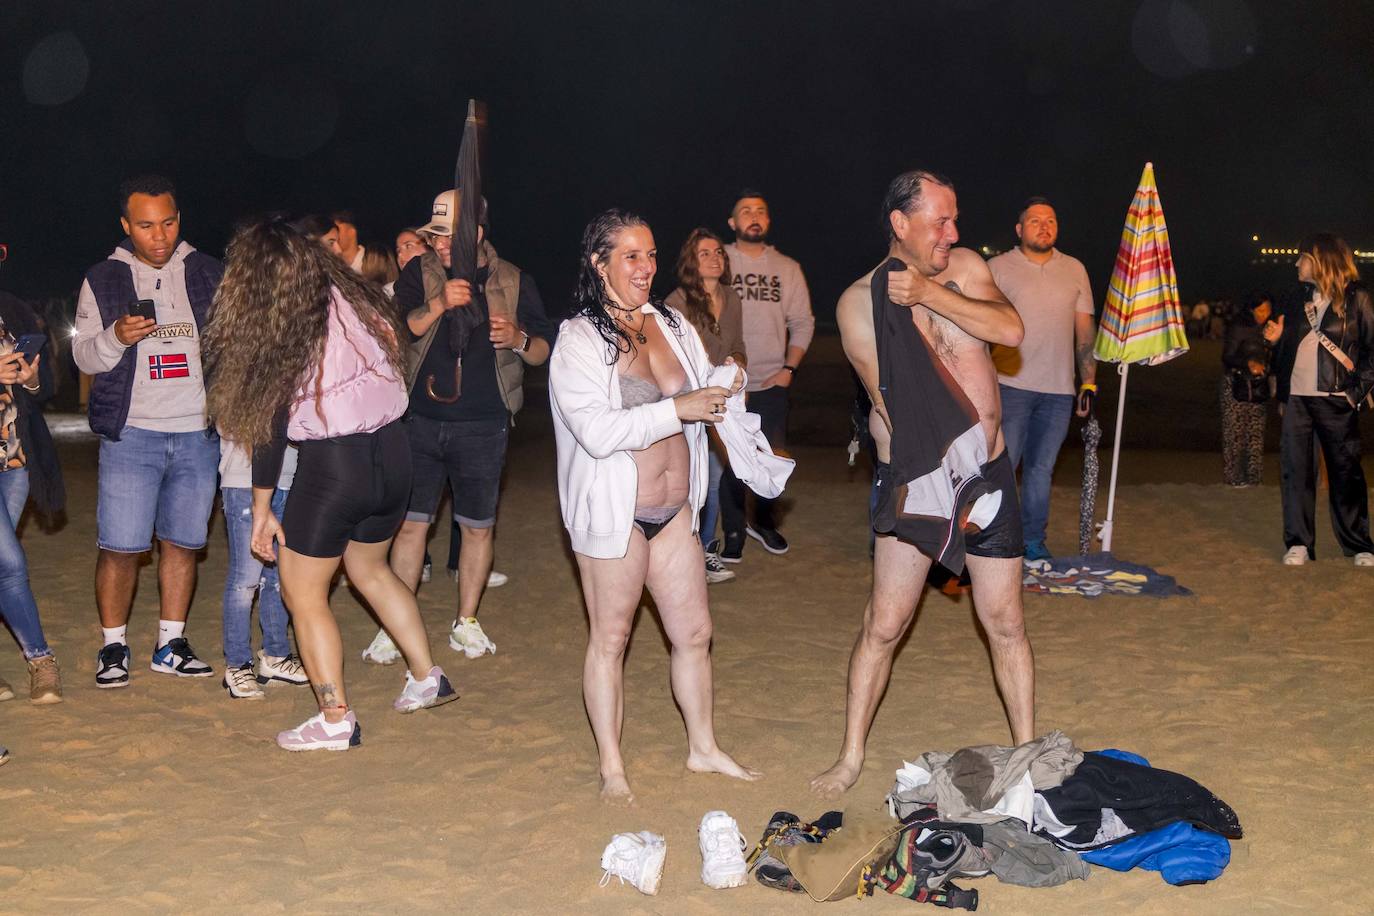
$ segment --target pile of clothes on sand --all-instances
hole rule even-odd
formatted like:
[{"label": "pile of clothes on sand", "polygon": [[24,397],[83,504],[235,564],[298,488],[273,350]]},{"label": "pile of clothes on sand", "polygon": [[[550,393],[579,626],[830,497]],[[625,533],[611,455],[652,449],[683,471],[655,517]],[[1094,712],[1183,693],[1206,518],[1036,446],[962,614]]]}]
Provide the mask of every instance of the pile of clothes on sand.
[{"label": "pile of clothes on sand", "polygon": [[1138,868],[1155,870],[1171,885],[1203,883],[1219,877],[1231,859],[1229,841],[1243,836],[1236,812],[1206,788],[1184,775],[1152,767],[1144,757],[1119,750],[1083,752],[1059,730],[1017,747],[976,746],[949,753],[930,751],[899,769],[884,812],[828,812],[808,823],[785,811],[776,812],[747,861],[758,881],[767,886],[806,894],[818,901],[868,896],[877,890],[949,908],[977,909],[978,890],[960,887],[955,880],[993,875],[1003,882],[1029,887],[1046,887],[1088,878],[1091,864],[1122,871]]}]

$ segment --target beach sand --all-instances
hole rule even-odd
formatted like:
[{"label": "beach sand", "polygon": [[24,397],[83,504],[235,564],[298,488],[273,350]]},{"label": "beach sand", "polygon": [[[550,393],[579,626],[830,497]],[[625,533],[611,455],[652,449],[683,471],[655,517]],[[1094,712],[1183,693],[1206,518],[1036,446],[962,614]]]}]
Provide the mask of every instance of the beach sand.
[{"label": "beach sand", "polygon": [[[359,661],[376,626],[346,588],[333,596],[346,643],[348,691],[363,728],[363,747],[345,754],[284,754],[272,737],[315,711],[309,689],[272,685],[264,702],[231,701],[220,686],[220,594],[226,562],[222,523],[213,528],[187,635],[218,672],[214,679],[174,680],[146,669],[156,630],[155,574],[145,567],[129,631],[135,664],[128,689],[97,691],[92,680],[99,633],[93,605],[95,446],[87,437],[63,439],[72,518],[55,534],[28,522],[23,537],[47,633],[64,667],[66,702],[34,708],[21,698],[0,705],[0,738],[14,757],[0,772],[0,911],[22,913],[237,911],[308,913],[568,912],[779,913],[809,909],[809,899],[756,885],[720,892],[701,885],[695,827],[706,810],[727,809],[752,845],[778,808],[811,818],[830,808],[877,810],[900,764],[926,751],[1010,740],[969,600],[928,591],[872,730],[867,766],[856,788],[835,804],[813,798],[806,782],[833,761],[842,735],[845,669],[871,579],[865,541],[867,470],[845,468],[843,447],[801,446],[786,529],[793,550],[773,558],[751,542],[735,581],[712,588],[717,730],[722,746],[767,775],[755,784],[685,772],[685,732],[669,691],[666,642],[654,613],[641,612],[627,660],[624,749],[638,802],[632,809],[605,808],[597,799],[596,753],[579,694],[586,618],[559,518],[547,410],[536,391],[514,434],[497,542],[497,565],[512,581],[486,595],[481,616],[498,654],[464,661],[444,645],[455,589],[441,572],[448,533],[435,537],[436,579],[420,591],[437,657],[463,696],[458,703],[406,717],[390,711],[404,672]],[[1050,889],[1025,889],[978,879],[982,913],[1369,913],[1374,892],[1359,874],[1370,848],[1371,740],[1374,735],[1374,575],[1333,554],[1324,506],[1318,513],[1318,562],[1296,570],[1280,566],[1278,486],[1233,491],[1217,483],[1219,458],[1205,453],[1129,451],[1117,508],[1116,555],[1173,574],[1194,598],[1025,598],[1026,618],[1036,655],[1039,732],[1062,728],[1082,749],[1125,748],[1199,781],[1235,808],[1246,830],[1223,877],[1205,886],[1168,887],[1156,873],[1094,870],[1090,880]],[[599,855],[613,832],[647,829],[665,835],[669,851],[659,896],[650,899],[617,882],[599,888]],[[1067,548],[1076,538],[1078,452],[1065,453],[1052,500],[1051,544]],[[836,911],[910,912],[913,904],[879,892],[871,901],[836,903]],[[19,652],[7,643],[0,673],[21,685]]]}]

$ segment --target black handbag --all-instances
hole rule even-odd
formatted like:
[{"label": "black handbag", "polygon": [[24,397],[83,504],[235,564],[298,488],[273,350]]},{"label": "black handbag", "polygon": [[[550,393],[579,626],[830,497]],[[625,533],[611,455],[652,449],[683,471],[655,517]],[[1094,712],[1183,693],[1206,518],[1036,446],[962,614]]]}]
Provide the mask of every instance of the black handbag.
[{"label": "black handbag", "polygon": [[1264,403],[1269,397],[1270,391],[1269,378],[1267,374],[1258,376],[1239,370],[1231,370],[1230,375],[1231,392],[1234,400],[1243,403]]}]

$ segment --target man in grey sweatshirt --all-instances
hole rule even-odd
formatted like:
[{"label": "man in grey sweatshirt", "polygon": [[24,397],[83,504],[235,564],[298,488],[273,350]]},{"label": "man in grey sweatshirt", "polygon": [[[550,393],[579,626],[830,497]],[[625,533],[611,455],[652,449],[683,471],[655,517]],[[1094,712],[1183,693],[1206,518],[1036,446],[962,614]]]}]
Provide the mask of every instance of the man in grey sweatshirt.
[{"label": "man in grey sweatshirt", "polygon": [[[738,194],[728,223],[735,235],[735,242],[726,246],[731,283],[740,298],[743,310],[743,332],[749,363],[746,407],[760,417],[762,431],[775,449],[785,445],[789,390],[814,334],[814,321],[807,284],[799,264],[766,242],[771,223],[768,205],[760,192],[745,189]],[[775,500],[756,498],[753,525],[746,522],[745,487],[727,469],[721,481],[721,507],[724,542],[720,557],[723,562],[738,563],[741,559],[745,534],[756,539],[768,552],[781,555],[790,548],[777,526]]]},{"label": "man in grey sweatshirt", "polygon": [[96,599],[105,641],[98,656],[96,680],[100,688],[124,687],[129,683],[130,652],[126,633],[141,555],[150,549],[155,533],[161,547],[158,568],[161,614],[151,670],[180,677],[206,677],[214,673],[192,650],[183,633],[196,578],[196,552],[204,547],[215,492],[219,449],[217,435],[207,427],[200,341],[223,266],[179,239],[180,217],[172,182],[155,175],[126,180],[120,189],[121,223],[127,236],[105,261],[88,270],[78,299],[73,355],[80,370],[94,376],[88,410],[91,429],[102,436],[98,473]]}]

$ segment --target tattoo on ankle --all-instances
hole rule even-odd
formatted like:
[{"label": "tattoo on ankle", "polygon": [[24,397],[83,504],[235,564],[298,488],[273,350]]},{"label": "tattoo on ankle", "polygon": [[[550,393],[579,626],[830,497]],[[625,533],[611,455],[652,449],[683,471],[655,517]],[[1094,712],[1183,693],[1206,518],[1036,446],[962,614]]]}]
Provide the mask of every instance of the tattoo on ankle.
[{"label": "tattoo on ankle", "polygon": [[338,707],[342,706],[338,699],[337,688],[331,683],[322,683],[313,685],[319,700],[319,704],[322,709]]}]

